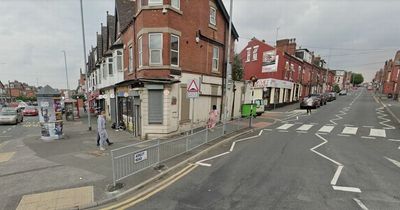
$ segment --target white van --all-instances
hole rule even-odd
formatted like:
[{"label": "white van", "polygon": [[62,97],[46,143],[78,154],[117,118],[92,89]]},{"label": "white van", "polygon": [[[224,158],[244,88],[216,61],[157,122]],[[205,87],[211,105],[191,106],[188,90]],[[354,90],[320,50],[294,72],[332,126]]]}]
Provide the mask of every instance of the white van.
[{"label": "white van", "polygon": [[262,115],[265,111],[265,104],[263,99],[255,99],[254,102],[256,105],[257,106],[256,111],[257,116],[258,116]]}]

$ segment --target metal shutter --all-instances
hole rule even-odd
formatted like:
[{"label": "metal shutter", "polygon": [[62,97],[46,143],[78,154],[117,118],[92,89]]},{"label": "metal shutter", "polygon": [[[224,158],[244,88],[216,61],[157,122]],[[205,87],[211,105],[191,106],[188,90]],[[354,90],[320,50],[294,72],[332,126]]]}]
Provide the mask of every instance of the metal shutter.
[{"label": "metal shutter", "polygon": [[148,90],[148,108],[149,106],[148,115],[148,120],[149,124],[162,124],[163,122],[163,90]]}]

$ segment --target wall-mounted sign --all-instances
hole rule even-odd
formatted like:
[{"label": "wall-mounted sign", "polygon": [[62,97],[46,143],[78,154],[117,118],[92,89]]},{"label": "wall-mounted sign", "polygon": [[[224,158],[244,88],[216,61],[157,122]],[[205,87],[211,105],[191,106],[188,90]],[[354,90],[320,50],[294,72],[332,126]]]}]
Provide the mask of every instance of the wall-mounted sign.
[{"label": "wall-mounted sign", "polygon": [[278,60],[279,56],[277,55],[275,50],[270,50],[272,51],[267,51],[263,52],[262,72],[264,73],[271,72],[276,72],[277,70]]}]

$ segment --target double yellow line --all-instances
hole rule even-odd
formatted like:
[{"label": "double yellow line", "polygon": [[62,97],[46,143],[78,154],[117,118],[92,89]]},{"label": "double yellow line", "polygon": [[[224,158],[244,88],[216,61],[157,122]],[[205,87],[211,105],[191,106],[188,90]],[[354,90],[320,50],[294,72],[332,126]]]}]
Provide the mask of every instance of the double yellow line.
[{"label": "double yellow line", "polygon": [[192,171],[199,165],[191,164],[190,164],[184,168],[180,171],[172,176],[155,185],[133,197],[111,206],[103,208],[102,210],[112,210],[116,209],[121,210],[126,209],[135,205],[149,198],[150,197],[166,188]]}]

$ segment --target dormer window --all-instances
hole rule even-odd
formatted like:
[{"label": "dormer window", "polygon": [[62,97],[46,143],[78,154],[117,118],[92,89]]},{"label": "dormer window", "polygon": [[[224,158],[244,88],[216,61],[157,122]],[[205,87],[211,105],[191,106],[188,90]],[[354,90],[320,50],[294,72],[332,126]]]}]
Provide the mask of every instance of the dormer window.
[{"label": "dormer window", "polygon": [[216,26],[216,8],[212,7],[210,7],[210,20],[209,20],[211,25]]}]

